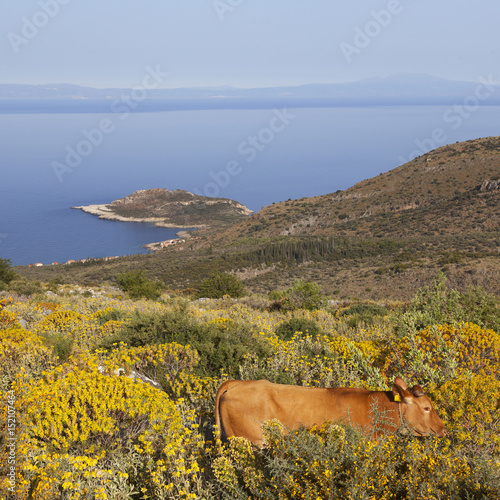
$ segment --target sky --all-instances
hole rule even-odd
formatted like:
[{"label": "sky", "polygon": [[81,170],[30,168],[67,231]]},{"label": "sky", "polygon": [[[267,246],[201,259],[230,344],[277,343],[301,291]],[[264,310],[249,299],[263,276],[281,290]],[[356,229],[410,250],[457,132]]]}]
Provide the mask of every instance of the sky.
[{"label": "sky", "polygon": [[402,73],[423,73],[451,79],[477,81],[480,76],[494,75],[495,81],[500,81],[500,31],[498,27],[500,3],[496,0],[349,0],[0,0],[0,83],[69,83],[99,87],[132,87],[140,84],[151,68],[161,75],[156,83],[161,88],[218,86],[255,87],[343,82]]}]

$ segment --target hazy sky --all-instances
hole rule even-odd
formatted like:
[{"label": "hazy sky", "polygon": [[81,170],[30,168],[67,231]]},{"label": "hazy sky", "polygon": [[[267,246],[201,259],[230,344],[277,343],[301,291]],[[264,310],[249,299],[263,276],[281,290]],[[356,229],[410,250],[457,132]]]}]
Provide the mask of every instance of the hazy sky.
[{"label": "hazy sky", "polygon": [[306,0],[0,0],[0,83],[46,83],[63,82],[104,87],[108,86],[129,87],[140,85],[149,68],[161,70],[161,87],[230,85],[244,87],[336,82],[401,73],[425,73],[448,78],[476,81],[480,76],[494,75],[495,81],[500,81],[500,0]]}]

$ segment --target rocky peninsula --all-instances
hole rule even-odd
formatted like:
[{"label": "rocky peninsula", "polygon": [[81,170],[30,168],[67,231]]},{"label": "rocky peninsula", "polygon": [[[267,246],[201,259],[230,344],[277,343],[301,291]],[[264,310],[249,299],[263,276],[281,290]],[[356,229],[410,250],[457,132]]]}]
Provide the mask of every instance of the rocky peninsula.
[{"label": "rocky peninsula", "polygon": [[[210,228],[217,228],[236,223],[246,218],[254,212],[236,201],[225,198],[214,198],[197,195],[181,189],[173,190],[154,188],[155,189],[139,190],[130,195],[107,204],[80,206],[71,207],[104,219],[126,222],[136,222],[151,223],[159,227],[203,229]],[[184,231],[182,236],[187,236]]]}]

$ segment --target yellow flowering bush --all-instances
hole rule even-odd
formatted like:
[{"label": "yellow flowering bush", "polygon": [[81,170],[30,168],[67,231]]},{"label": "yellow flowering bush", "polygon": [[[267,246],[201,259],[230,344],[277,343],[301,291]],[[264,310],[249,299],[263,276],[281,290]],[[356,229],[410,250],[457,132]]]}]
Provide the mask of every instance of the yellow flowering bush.
[{"label": "yellow flowering bush", "polygon": [[200,425],[205,429],[209,426],[214,414],[214,399],[218,389],[225,379],[221,379],[212,377],[201,377],[187,371],[180,371],[175,380],[167,389],[168,394],[175,400],[181,400],[185,401],[196,411]]},{"label": "yellow flowering bush", "polygon": [[421,440],[400,436],[387,436],[376,442],[368,441],[352,429],[329,423],[309,431],[303,429],[285,434],[282,425],[276,421],[270,421],[263,424],[263,432],[268,446],[262,451],[254,449],[244,438],[230,438],[226,447],[220,450],[220,454],[213,462],[214,475],[225,489],[228,496],[235,498],[285,499],[297,498],[355,500],[362,499],[432,499],[493,498],[500,490],[481,483],[484,471],[472,466],[466,458],[453,450],[449,442],[437,439]]},{"label": "yellow flowering bush", "polygon": [[186,371],[180,371],[177,378],[170,386],[169,391],[176,399],[186,399],[194,404],[198,401],[206,399],[214,400],[218,387],[223,383],[224,379],[220,379],[212,377],[201,377]]},{"label": "yellow flowering bush", "polygon": [[266,311],[257,311],[244,304],[236,302],[232,300],[224,305],[222,300],[216,301],[210,300],[202,303],[202,308],[190,306],[188,313],[191,317],[205,323],[215,322],[221,319],[223,323],[230,320],[237,324],[249,325],[252,331],[258,332],[262,331],[270,334],[274,329],[277,323],[282,320],[282,316],[270,313]]},{"label": "yellow flowering bush", "polygon": [[64,339],[71,339],[77,350],[89,349],[94,347],[102,337],[101,329],[98,326],[97,319],[92,315],[84,315],[71,310],[58,310],[46,316],[35,328],[35,332],[48,338],[61,337]]},{"label": "yellow flowering bush", "polygon": [[58,498],[72,500],[104,500],[108,499],[119,500],[131,499],[135,489],[128,480],[129,474],[120,470],[103,469],[99,459],[60,453],[44,453],[33,458],[32,462],[25,465],[25,476],[35,475],[31,481],[29,491],[27,481],[23,479],[18,489],[18,498],[41,499],[48,499]]},{"label": "yellow flowering bush", "polygon": [[500,380],[490,375],[475,375],[471,376],[463,374],[458,377],[447,382],[438,388],[429,392],[438,409],[441,417],[448,430],[457,438],[460,446],[466,446],[476,453],[480,447],[490,449],[493,454],[500,458]]},{"label": "yellow flowering bush", "polygon": [[16,301],[9,298],[3,310],[14,315],[18,321],[22,320],[25,328],[31,331],[34,331],[36,325],[45,318],[49,310],[39,306],[39,303],[24,300],[22,301]]},{"label": "yellow flowering bush", "polygon": [[16,315],[13,313],[3,309],[4,308],[0,308],[0,329],[5,329],[12,328],[17,326],[19,327],[20,326],[17,319]]},{"label": "yellow flowering bush", "polygon": [[115,309],[111,307],[107,307],[103,309],[99,309],[92,314],[96,318],[101,319],[105,322],[109,320],[107,319],[111,317],[109,316],[115,316],[117,313]]},{"label": "yellow flowering bush", "polygon": [[262,457],[257,454],[249,441],[241,437],[233,437],[229,439],[228,446],[222,450],[222,454],[213,460],[212,469],[215,477],[231,495],[234,498],[238,498],[238,492],[243,498],[242,489],[246,494],[246,498],[259,498],[253,495],[258,491],[263,493],[263,485],[265,481],[262,464],[263,465]]},{"label": "yellow flowering bush", "polygon": [[37,328],[38,333],[55,331],[59,333],[71,333],[74,328],[85,319],[83,315],[71,310],[62,310],[53,312],[46,316],[43,321],[40,322]]},{"label": "yellow flowering bush", "polygon": [[289,340],[280,340],[276,335],[266,335],[262,334],[273,347],[274,355],[261,360],[255,356],[246,356],[244,363],[240,366],[240,376],[244,379],[252,379],[265,378],[273,382],[322,387],[355,386],[362,386],[375,389],[386,386],[378,368],[373,365],[371,357],[375,351],[372,343],[358,343],[338,335],[321,335],[311,336],[298,332]]},{"label": "yellow flowering bush", "polygon": [[452,325],[444,325],[430,326],[415,335],[410,335],[398,342],[393,351],[387,359],[384,368],[385,375],[390,379],[396,374],[401,374],[413,377],[421,383],[431,382],[438,386],[462,373],[491,375],[500,380],[500,335],[493,331],[471,323],[462,323],[456,326]]},{"label": "yellow flowering bush", "polygon": [[221,317],[213,319],[207,322],[207,325],[211,325],[215,326],[218,330],[223,331],[229,330],[235,327],[235,321],[229,318]]},{"label": "yellow flowering bush", "polygon": [[36,379],[41,375],[42,371],[51,368],[55,360],[50,349],[44,345],[42,338],[35,334],[25,330],[19,326],[19,327],[0,330],[0,390],[6,391],[20,370],[24,370]]},{"label": "yellow flowering bush", "polygon": [[6,306],[11,304],[14,302],[12,298],[10,297],[6,297],[8,298],[4,298],[0,299],[0,310],[4,309]]},{"label": "yellow flowering bush", "polygon": [[[114,486],[109,480],[112,475],[116,480],[118,470],[127,474],[128,480],[123,482],[123,491],[135,488],[151,491],[157,487],[164,490],[164,498],[179,498],[179,479],[182,475],[182,487],[185,491],[188,483],[195,483],[199,470],[194,456],[187,467],[185,454],[179,452],[193,432],[193,427],[184,428],[180,412],[164,392],[154,389],[147,384],[137,383],[127,377],[106,376],[98,372],[75,369],[68,372],[61,367],[47,374],[36,384],[29,384],[25,378],[19,381],[17,389],[18,399],[22,400],[19,427],[22,431],[19,441],[23,443],[26,453],[21,457],[22,479],[18,484],[20,497],[29,490],[35,499],[55,499],[61,489],[75,493],[75,498],[115,498],[108,495]],[[161,477],[162,481],[150,482],[150,477]],[[111,467],[117,459],[119,468]],[[81,494],[86,487],[87,495]],[[96,487],[89,489],[90,483]]]},{"label": "yellow flowering bush", "polygon": [[101,333],[100,337],[103,338],[110,336],[116,335],[119,330],[123,324],[123,321],[113,320],[112,320],[105,322],[100,328],[100,333]]},{"label": "yellow flowering bush", "polygon": [[205,418],[213,414],[213,401],[221,380],[213,377],[202,377],[192,373],[193,368],[198,364],[199,358],[197,351],[189,346],[173,343],[135,347],[130,347],[122,343],[112,351],[97,351],[92,355],[86,353],[74,362],[83,366],[90,365],[97,369],[98,365],[104,373],[113,374],[118,370],[127,375],[133,370],[152,379],[160,384],[167,393],[175,400],[187,400],[196,409],[200,416]]},{"label": "yellow flowering bush", "polygon": [[196,351],[190,347],[175,343],[171,343],[155,345],[149,345],[138,347],[130,347],[123,343],[115,345],[116,348],[111,351],[100,350],[96,351],[99,362],[108,373],[113,373],[118,369],[123,369],[125,374],[129,374],[132,369],[139,373],[148,377],[159,383],[166,389],[175,381],[179,373],[185,370],[192,370],[198,362],[199,357]]},{"label": "yellow flowering bush", "polygon": [[327,340],[320,336],[314,337],[297,332],[290,340],[281,340],[277,337],[261,334],[271,345],[273,349],[273,355],[263,359],[253,355],[247,355],[240,367],[240,375],[242,379],[256,379],[265,378],[273,382],[293,384],[308,386],[336,386],[357,380],[357,376],[344,362],[339,354],[332,350]]},{"label": "yellow flowering bush", "polygon": [[[8,412],[16,411],[17,481],[12,500],[121,499],[247,498],[374,499],[500,499],[499,358],[498,333],[469,323],[429,326],[397,339],[393,320],[400,313],[391,307],[391,317],[379,315],[370,324],[328,309],[311,311],[298,309],[291,312],[266,310],[263,300],[227,299],[198,302],[172,296],[158,302],[122,299],[115,292],[100,290],[99,296],[83,296],[67,287],[51,302],[20,298],[0,298],[0,398],[14,393],[13,404],[0,406],[0,498],[8,498],[6,435]],[[224,445],[212,435],[216,389],[228,378],[266,378],[276,382],[315,386],[354,386],[385,390],[396,373],[427,386],[426,390],[451,434],[445,439],[424,439],[392,434],[373,443],[353,429],[329,423],[317,428],[286,433],[279,421],[269,421],[264,425],[265,449],[257,450],[243,438],[231,438]],[[160,383],[164,391],[130,378],[132,370]],[[68,356],[56,358],[58,342],[71,344]],[[296,330],[294,325],[315,323],[318,331]],[[280,336],[276,330],[288,323],[290,335]]]},{"label": "yellow flowering bush", "polygon": [[147,384],[136,383],[127,377],[110,377],[97,372],[90,372],[76,369],[61,375],[62,369],[46,373],[38,384],[26,389],[27,394],[25,398],[26,409],[24,417],[29,429],[26,438],[52,451],[85,453],[92,454],[119,447],[135,445],[144,433],[149,434],[148,426],[155,426],[156,422],[167,423],[175,413],[172,403],[159,391],[155,390]]},{"label": "yellow flowering bush", "polygon": [[[436,327],[437,332],[448,346],[453,347],[456,353],[457,361],[460,372],[467,371],[478,374],[492,375],[500,379],[500,335],[490,329],[486,329],[471,323],[463,323],[457,326],[449,325],[440,325]],[[437,342],[433,327],[428,327],[418,335],[419,342],[423,350],[436,351]],[[442,360],[439,356],[435,360],[436,365]]]}]

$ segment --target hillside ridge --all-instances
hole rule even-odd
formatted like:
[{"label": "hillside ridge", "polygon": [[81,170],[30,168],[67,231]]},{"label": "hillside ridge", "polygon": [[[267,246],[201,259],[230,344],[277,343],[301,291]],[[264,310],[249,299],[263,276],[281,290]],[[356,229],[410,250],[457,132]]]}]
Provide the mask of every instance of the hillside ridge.
[{"label": "hillside ridge", "polygon": [[[450,234],[468,229],[474,231],[500,228],[500,201],[498,197],[500,181],[500,137],[489,137],[444,146],[429,152],[390,171],[360,182],[345,190],[314,197],[276,203],[265,207],[248,219],[233,227],[224,236],[225,240],[249,236],[260,237],[299,235],[321,235],[400,236],[431,231],[444,231]],[[475,216],[468,220],[467,215],[477,215],[477,211],[488,213],[488,217],[480,217],[481,221]]]}]

